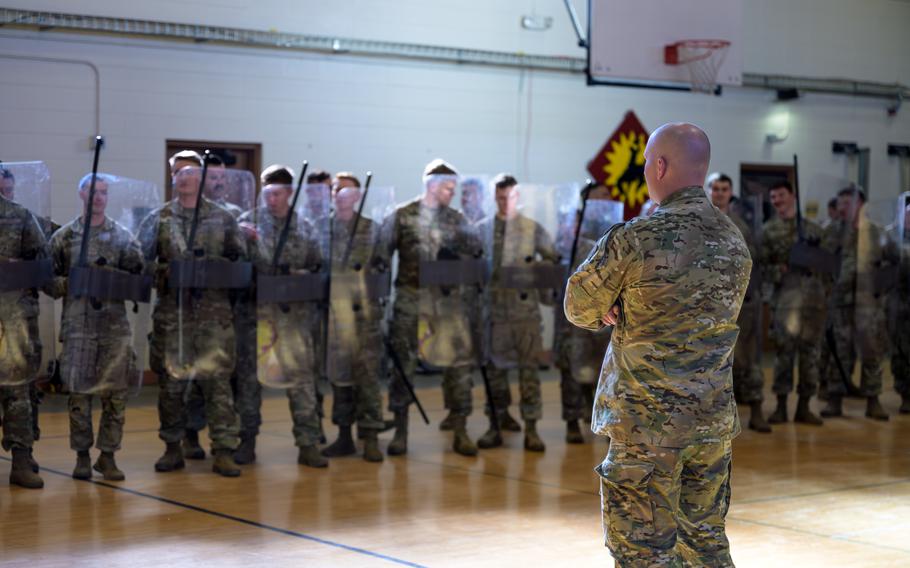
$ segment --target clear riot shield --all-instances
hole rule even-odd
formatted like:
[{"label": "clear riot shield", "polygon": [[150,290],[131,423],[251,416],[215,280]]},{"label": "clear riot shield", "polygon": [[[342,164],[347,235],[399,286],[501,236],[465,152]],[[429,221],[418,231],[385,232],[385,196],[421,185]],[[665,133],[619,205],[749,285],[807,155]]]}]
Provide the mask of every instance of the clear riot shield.
[{"label": "clear riot shield", "polygon": [[[201,380],[231,376],[235,363],[235,340],[231,299],[233,294],[252,285],[252,268],[246,257],[246,248],[236,220],[226,209],[200,195],[209,167],[185,167],[174,176],[174,199],[149,214],[140,226],[140,242],[146,255],[148,271],[153,269],[158,296],[153,314],[153,331],[150,344],[150,367],[158,374],[166,374],[174,380]],[[249,171],[225,170],[230,187],[255,187],[242,181],[253,177]]]},{"label": "clear riot shield", "polygon": [[47,244],[54,227],[50,219],[50,201],[51,189],[49,172],[44,162],[0,162],[0,271],[4,275],[0,280],[0,385],[9,386],[27,384],[37,379],[54,359],[54,338],[55,320],[53,300],[42,291],[50,291],[53,277],[53,267]]},{"label": "clear riot shield", "polygon": [[204,193],[205,197],[227,209],[235,219],[239,218],[243,213],[251,210],[254,205],[256,193],[256,180],[252,173],[244,170],[227,169],[222,166],[212,166],[208,169]]},{"label": "clear riot shield", "polygon": [[896,247],[898,252],[899,264],[897,282],[889,297],[888,307],[889,335],[892,339],[891,357],[892,363],[892,372],[896,377],[905,373],[910,362],[910,192],[906,192],[897,197],[896,221],[889,227],[889,237]]},{"label": "clear riot shield", "polygon": [[[482,350],[475,335],[476,329],[471,309],[478,300],[482,288],[489,279],[490,262],[486,252],[491,250],[491,234],[482,230],[480,224],[472,224],[460,210],[461,199],[455,200],[454,195],[458,185],[458,176],[435,175],[426,182],[426,193],[436,195],[430,198],[435,204],[420,200],[416,219],[419,254],[418,283],[418,358],[423,365],[430,367],[475,366]],[[490,198],[484,196],[483,203],[490,203]]]},{"label": "clear riot shield", "polygon": [[541,361],[543,349],[540,304],[554,305],[566,284],[566,268],[553,240],[559,223],[559,210],[557,186],[521,184],[508,191],[495,189],[496,213],[483,222],[493,234],[492,280],[489,288],[491,359],[497,368],[536,367]]},{"label": "clear riot shield", "polygon": [[[860,206],[855,224],[856,236],[856,272],[854,318],[856,333],[856,344],[865,369],[870,361],[875,361],[875,365],[879,370],[890,347],[887,337],[887,313],[888,299],[898,287],[900,270],[900,246],[889,229],[899,223],[897,200],[890,199],[870,200]],[[863,382],[867,380],[864,371]]]},{"label": "clear riot shield", "polygon": [[141,386],[144,361],[137,358],[137,351],[143,354],[149,328],[149,305],[153,278],[144,271],[144,256],[137,237],[140,222],[157,206],[160,198],[154,183],[98,173],[92,191],[90,174],[81,181],[78,190],[83,204],[93,198],[88,228],[84,216],[77,217],[54,234],[50,244],[54,266],[57,293],[64,297],[60,339],[62,350],[59,362],[61,380],[70,392],[89,394],[106,391],[125,391],[134,395]]},{"label": "clear riot shield", "polygon": [[[558,192],[560,196],[559,223],[556,235],[556,245],[568,274],[575,270],[589,255],[598,241],[613,225],[624,222],[624,204],[617,201],[588,199],[583,205],[580,187],[576,184],[561,186]],[[555,308],[554,350],[558,367],[569,372],[576,382],[587,385],[596,383],[606,349],[610,339],[612,328],[607,327],[597,332],[592,332],[575,327],[565,319],[561,297]]]},{"label": "clear riot shield", "polygon": [[382,341],[382,323],[386,306],[391,292],[391,263],[388,254],[388,239],[391,235],[384,229],[386,220],[394,211],[394,189],[390,187],[368,187],[364,198],[364,189],[346,186],[334,194],[334,214],[332,220],[332,256],[327,367],[327,377],[338,386],[353,386],[356,360],[364,357],[381,360],[384,349]]},{"label": "clear riot shield", "polygon": [[262,385],[279,388],[292,388],[321,374],[325,359],[325,307],[328,296],[330,229],[330,187],[324,184],[311,184],[302,187],[293,216],[289,220],[288,215],[294,196],[294,188],[288,185],[273,185],[264,187],[259,208],[241,218],[251,220],[255,225],[255,238],[251,247],[257,268],[257,377]]}]

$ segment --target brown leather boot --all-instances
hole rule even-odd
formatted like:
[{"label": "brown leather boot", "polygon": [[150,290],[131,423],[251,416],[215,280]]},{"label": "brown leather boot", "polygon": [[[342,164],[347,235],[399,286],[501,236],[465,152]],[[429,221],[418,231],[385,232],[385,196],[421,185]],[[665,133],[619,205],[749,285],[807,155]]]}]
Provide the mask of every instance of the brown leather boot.
[{"label": "brown leather boot", "polygon": [[454,425],[453,450],[458,454],[470,457],[478,455],[478,448],[470,439],[466,431],[466,417],[462,416],[457,416]]},{"label": "brown leather boot", "polygon": [[226,477],[237,477],[241,475],[241,470],[234,460],[233,457],[233,450],[224,449],[214,451],[215,459],[212,468],[213,472]]},{"label": "brown leather boot", "polygon": [[89,451],[79,451],[77,454],[77,461],[71,476],[75,479],[86,480],[92,478],[92,466]]},{"label": "brown leather boot", "polygon": [[101,473],[106,481],[121,481],[125,480],[125,475],[117,466],[115,461],[113,452],[102,452],[95,464],[94,463],[93,469]]},{"label": "brown leather boot", "polygon": [[24,448],[12,448],[12,455],[13,456],[9,482],[12,484],[31,489],[38,489],[43,488],[44,484],[43,479],[36,473],[32,469],[29,462],[29,450]]},{"label": "brown leather boot", "polygon": [[408,411],[395,413],[396,430],[393,439],[389,444],[387,448],[388,455],[393,456],[405,455],[407,451],[408,425]]},{"label": "brown leather boot", "polygon": [[545,452],[545,446],[536,429],[536,420],[525,420],[525,430],[524,447],[527,451],[538,452]]},{"label": "brown leather boot", "polygon": [[823,425],[823,420],[813,413],[811,411],[809,407],[810,397],[806,396],[800,396],[798,400],[798,404],[794,420],[794,422],[819,426]]},{"label": "brown leather boot", "polygon": [[165,452],[155,464],[155,470],[159,472],[168,472],[181,469],[185,467],[181,445],[178,441],[171,443],[167,443]]}]

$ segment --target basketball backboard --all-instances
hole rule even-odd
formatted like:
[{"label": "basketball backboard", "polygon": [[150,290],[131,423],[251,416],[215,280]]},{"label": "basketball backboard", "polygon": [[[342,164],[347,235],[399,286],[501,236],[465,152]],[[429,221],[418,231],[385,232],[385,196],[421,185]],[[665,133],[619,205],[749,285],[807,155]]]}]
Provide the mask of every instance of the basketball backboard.
[{"label": "basketball backboard", "polygon": [[588,79],[591,84],[622,85],[691,90],[693,78],[688,64],[669,65],[665,61],[666,47],[687,40],[710,40],[729,44],[717,68],[716,85],[742,85],[742,56],[743,0],[589,0],[588,28]]}]

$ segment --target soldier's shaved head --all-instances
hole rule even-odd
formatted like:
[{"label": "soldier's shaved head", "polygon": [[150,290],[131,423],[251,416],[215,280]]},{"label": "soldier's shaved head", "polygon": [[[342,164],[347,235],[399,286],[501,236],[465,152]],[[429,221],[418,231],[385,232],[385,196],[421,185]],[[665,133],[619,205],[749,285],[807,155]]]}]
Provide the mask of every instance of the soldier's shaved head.
[{"label": "soldier's shaved head", "polygon": [[649,138],[645,151],[645,175],[651,199],[659,203],[678,190],[686,187],[703,185],[710,161],[710,142],[704,131],[691,123],[669,123],[663,125],[653,132]]}]

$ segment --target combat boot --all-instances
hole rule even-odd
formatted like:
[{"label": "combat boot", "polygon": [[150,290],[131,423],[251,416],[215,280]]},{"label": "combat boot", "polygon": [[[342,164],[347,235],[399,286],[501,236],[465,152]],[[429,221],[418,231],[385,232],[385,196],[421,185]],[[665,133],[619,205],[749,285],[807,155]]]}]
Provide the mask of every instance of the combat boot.
[{"label": "combat boot", "polygon": [[92,476],[92,466],[89,451],[79,451],[77,454],[77,460],[76,465],[72,473],[72,477],[75,479],[84,480],[89,480]]},{"label": "combat boot", "polygon": [[439,424],[439,431],[450,431],[454,429],[454,422],[456,417],[450,410],[447,415]]},{"label": "combat boot", "polygon": [[241,475],[241,470],[233,458],[233,451],[228,449],[221,449],[213,452],[215,459],[213,463],[212,470],[213,472],[225,477],[237,477]]},{"label": "combat boot", "polygon": [[125,475],[117,466],[115,461],[113,452],[105,452],[103,451],[92,468],[102,474],[104,479],[107,481],[121,481],[125,480]]},{"label": "combat boot", "polygon": [[185,437],[183,441],[183,457],[192,460],[204,460],[206,456],[205,450],[200,446],[199,439],[199,432],[194,430],[187,429],[185,432]]},{"label": "combat boot", "polygon": [[298,464],[316,468],[323,468],[327,467],[329,462],[319,451],[315,445],[309,445],[299,447],[298,460],[297,459]]},{"label": "combat boot", "polygon": [[396,412],[395,417],[396,427],[393,439],[389,444],[387,450],[388,455],[393,456],[405,455],[407,451],[408,425],[408,414],[406,410],[405,412]]},{"label": "combat boot", "polygon": [[12,455],[13,457],[9,481],[11,485],[18,485],[25,488],[34,489],[38,489],[43,488],[44,483],[41,477],[32,470],[28,459],[29,453],[28,449],[20,448],[12,448]]},{"label": "combat boot", "polygon": [[166,451],[155,464],[155,470],[159,472],[168,472],[185,468],[184,457],[181,448],[180,442],[169,442],[166,446]]},{"label": "combat boot", "polygon": [[235,452],[234,450],[233,458],[236,464],[241,465],[245,465],[254,463],[256,459],[255,449],[256,443],[256,438],[252,435],[242,435],[241,438],[240,444]]},{"label": "combat boot", "polygon": [[842,401],[842,396],[830,394],[826,406],[821,412],[821,416],[827,418],[843,416]]},{"label": "combat boot", "polygon": [[38,473],[40,468],[38,463],[34,457],[32,447],[29,450],[29,464],[33,472]]},{"label": "combat boot", "polygon": [[482,449],[488,449],[501,446],[503,445],[503,441],[501,433],[491,421],[489,429],[485,432],[477,442],[477,446]]},{"label": "combat boot", "polygon": [[910,414],[910,395],[902,395],[902,402],[898,412],[901,414]]},{"label": "combat boot", "polygon": [[[338,437],[333,443],[321,451],[322,455],[328,457],[340,457],[356,454],[356,447],[351,432],[351,426],[340,426]],[[365,436],[368,435],[365,431]]]},{"label": "combat boot", "polygon": [[787,410],[787,394],[777,395],[777,406],[773,414],[767,419],[770,424],[786,423],[788,421]]},{"label": "combat boot", "polygon": [[880,402],[878,396],[871,396],[867,398],[867,407],[865,415],[870,418],[882,421],[889,421],[889,416],[882,407]]},{"label": "combat boot", "polygon": [[514,419],[507,409],[499,419],[499,426],[500,430],[504,430],[507,432],[521,432],[521,424],[519,424],[517,420]]},{"label": "combat boot", "polygon": [[378,441],[378,432],[375,430],[363,430],[364,434],[364,444],[363,459],[368,462],[377,463],[381,462],[385,459],[379,448]]},{"label": "combat boot", "polygon": [[526,420],[525,425],[525,429],[524,448],[529,451],[536,452],[545,452],[545,446],[536,429],[536,420]]},{"label": "combat boot", "polygon": [[823,420],[810,411],[809,407],[810,397],[806,396],[800,396],[798,399],[798,405],[793,422],[819,426],[823,425]]},{"label": "combat boot", "polygon": [[466,431],[466,417],[462,416],[457,416],[455,420],[454,427],[453,450],[458,454],[470,457],[477,455],[478,451],[477,446],[470,439]]},{"label": "combat boot", "polygon": [[581,432],[579,424],[577,420],[570,420],[566,422],[566,432],[565,441],[570,444],[584,444],[585,442],[584,438]]},{"label": "combat boot", "polygon": [[772,431],[771,427],[762,415],[762,405],[761,401],[755,401],[750,404],[750,418],[748,426],[751,429],[761,433],[769,433]]}]

